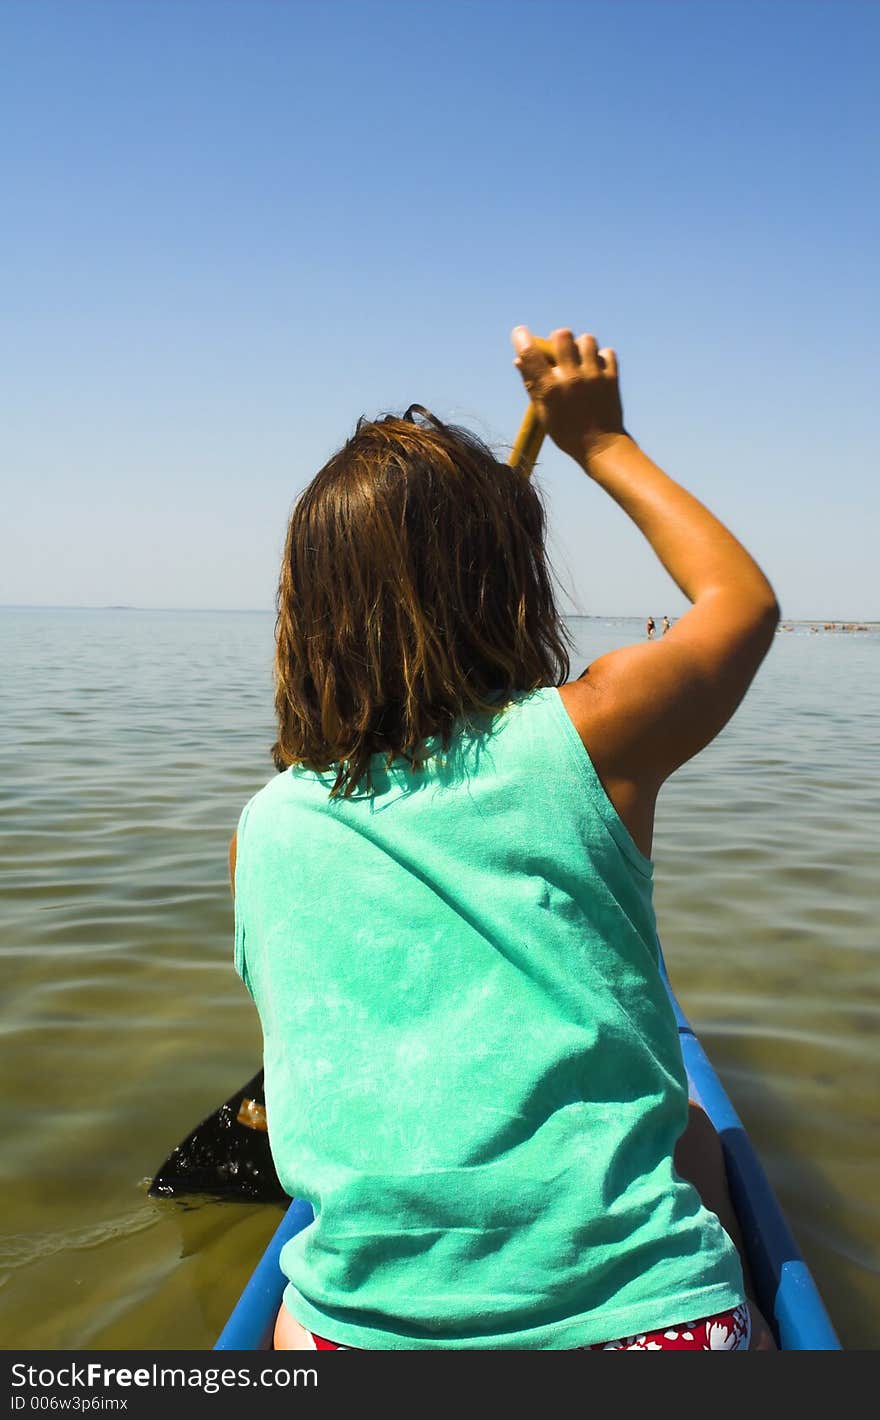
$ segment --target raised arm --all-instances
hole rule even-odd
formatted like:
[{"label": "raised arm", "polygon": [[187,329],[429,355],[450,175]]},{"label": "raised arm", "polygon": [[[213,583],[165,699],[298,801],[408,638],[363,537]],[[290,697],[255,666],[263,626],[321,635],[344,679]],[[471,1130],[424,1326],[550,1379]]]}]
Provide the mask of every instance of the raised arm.
[{"label": "raised arm", "polygon": [[513,333],[518,367],[549,435],[635,522],[670,575],[693,605],[661,640],[625,648],[597,659],[577,684],[564,688],[563,698],[613,803],[643,851],[650,852],[654,799],[663,780],[717,736],[741,701],[771,643],[780,616],[774,593],[764,574],[741,544],[701,503],[653,463],[623,428],[617,362],[613,350],[599,350],[592,335],[575,339],[568,329],[553,332],[556,365],[552,365],[523,326]]}]

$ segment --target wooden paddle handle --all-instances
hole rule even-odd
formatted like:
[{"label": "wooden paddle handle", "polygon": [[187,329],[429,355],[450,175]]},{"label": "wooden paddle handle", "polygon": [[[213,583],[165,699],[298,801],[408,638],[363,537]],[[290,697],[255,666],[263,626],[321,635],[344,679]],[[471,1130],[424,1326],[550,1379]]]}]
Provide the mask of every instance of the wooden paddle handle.
[{"label": "wooden paddle handle", "polygon": [[[545,435],[545,431],[534,405],[530,402],[512,449],[508,463],[525,477],[529,477],[532,473]],[[555,352],[550,342],[544,339],[538,339],[534,342],[554,365],[555,363]]]}]

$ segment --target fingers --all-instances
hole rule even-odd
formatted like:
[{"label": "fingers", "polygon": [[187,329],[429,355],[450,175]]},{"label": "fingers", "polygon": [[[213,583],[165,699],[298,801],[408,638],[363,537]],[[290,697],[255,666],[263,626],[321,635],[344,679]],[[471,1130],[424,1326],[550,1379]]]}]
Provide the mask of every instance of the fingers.
[{"label": "fingers", "polygon": [[606,374],[614,378],[618,378],[618,365],[616,353],[612,348],[604,348],[598,351],[598,358]]},{"label": "fingers", "polygon": [[517,353],[515,364],[520,371],[526,387],[534,399],[556,382],[553,374],[554,362],[540,346],[552,349],[558,374],[570,376],[578,371],[593,377],[604,375],[617,379],[618,365],[615,351],[607,347],[599,350],[595,336],[588,334],[582,335],[575,341],[572,331],[566,327],[554,330],[548,342],[538,342],[526,326],[516,326],[510,335]]},{"label": "fingers", "polygon": [[528,328],[522,324],[514,327],[511,333],[511,340],[518,355],[527,349],[533,342],[533,338]]},{"label": "fingers", "polygon": [[527,327],[518,325],[511,333],[511,338],[517,353],[515,364],[520,372],[527,390],[533,398],[540,397],[541,392],[553,379],[553,365],[548,357],[535,342]]},{"label": "fingers", "polygon": [[595,375],[601,372],[602,367],[598,357],[598,349],[597,342],[594,336],[590,334],[585,334],[579,337],[577,344],[581,364],[588,374]]},{"label": "fingers", "polygon": [[557,364],[562,372],[569,373],[578,368],[581,363],[581,356],[578,346],[575,342],[572,331],[566,328],[553,330],[550,338],[550,342],[555,352]]}]

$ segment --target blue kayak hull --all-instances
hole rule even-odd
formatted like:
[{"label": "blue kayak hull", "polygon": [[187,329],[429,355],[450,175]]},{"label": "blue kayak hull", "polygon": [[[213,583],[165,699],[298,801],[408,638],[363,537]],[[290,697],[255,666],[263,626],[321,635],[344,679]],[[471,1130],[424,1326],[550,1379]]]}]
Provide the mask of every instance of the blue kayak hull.
[{"label": "blue kayak hull", "polygon": [[[729,1097],[676,999],[667,978],[666,985],[676,1014],[691,1098],[703,1107],[720,1137],[725,1157],[731,1194],[739,1220],[761,1310],[773,1328],[780,1350],[841,1350],[841,1346],[811,1274],[799,1250],[767,1178]],[[286,1282],[279,1265],[280,1252],[287,1241],[313,1220],[311,1205],[301,1200],[293,1200],[244,1290],[215,1345],[216,1350],[271,1350],[273,1327]]]}]

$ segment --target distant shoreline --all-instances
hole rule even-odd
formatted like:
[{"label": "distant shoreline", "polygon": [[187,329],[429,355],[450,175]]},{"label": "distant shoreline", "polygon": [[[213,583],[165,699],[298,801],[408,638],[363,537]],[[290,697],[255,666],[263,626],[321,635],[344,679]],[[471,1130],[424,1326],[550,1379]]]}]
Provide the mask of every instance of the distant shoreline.
[{"label": "distant shoreline", "polygon": [[[121,604],[67,606],[52,604],[26,603],[1,603],[0,611],[117,612],[171,614],[228,615],[275,615],[275,608],[209,608],[187,607],[156,607]],[[819,616],[811,618],[783,618],[778,630],[808,627],[818,630],[863,630],[880,631],[880,619],[860,618],[834,618]],[[572,621],[645,623],[645,616],[610,612],[590,614],[562,612],[563,619]],[[672,617],[673,623],[680,618]]]}]

